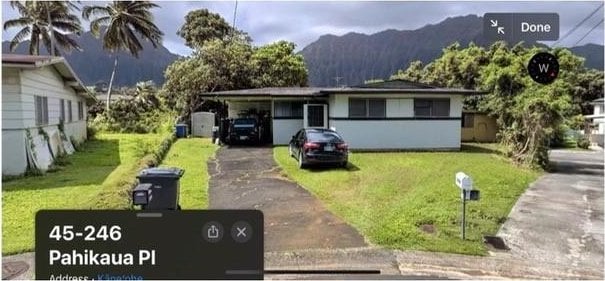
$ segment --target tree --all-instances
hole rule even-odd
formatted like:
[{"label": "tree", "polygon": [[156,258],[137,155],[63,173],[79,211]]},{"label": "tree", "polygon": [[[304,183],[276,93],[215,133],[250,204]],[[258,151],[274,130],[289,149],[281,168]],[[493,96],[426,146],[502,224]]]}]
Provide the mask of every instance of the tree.
[{"label": "tree", "polygon": [[505,42],[496,42],[486,49],[472,44],[462,50],[458,44],[451,45],[444,49],[442,55],[423,68],[420,63],[413,63],[404,71],[400,70],[393,77],[428,83],[448,87],[482,90],[490,94],[480,98],[474,97],[465,97],[465,109],[477,109],[487,112],[496,119],[499,129],[498,137],[505,148],[507,155],[516,162],[533,167],[547,167],[549,142],[559,133],[564,126],[577,127],[579,115],[591,111],[589,102],[603,94],[603,72],[584,69],[582,59],[572,54],[568,49],[562,48],[550,50],[559,60],[560,74],[556,81],[549,85],[542,85],[535,82],[529,77],[526,68],[527,62],[535,53],[546,50],[539,48],[526,48],[521,43],[509,48]]},{"label": "tree", "polygon": [[215,39],[225,40],[233,31],[233,28],[218,14],[210,12],[206,9],[200,9],[198,10],[190,11],[185,18],[185,22],[177,32],[178,35],[185,39],[187,46],[194,49],[199,49],[208,41]]},{"label": "tree", "polygon": [[254,86],[259,88],[264,87],[272,87],[307,86],[307,82],[308,75],[302,55],[294,53],[295,48],[295,44],[287,41],[279,41],[274,43],[266,45],[256,49],[252,55],[253,81]]},{"label": "tree", "polygon": [[55,54],[59,53],[58,45],[65,50],[69,51],[80,48],[74,39],[69,36],[78,35],[82,30],[79,18],[70,12],[79,8],[74,4],[66,1],[26,1],[23,3],[19,1],[10,1],[11,7],[19,12],[20,16],[19,18],[8,20],[3,25],[4,30],[15,27],[22,28],[12,39],[10,43],[10,50],[14,51],[20,43],[26,40],[30,40],[29,50],[29,54],[34,55],[39,55],[40,44],[43,44],[49,54]]},{"label": "tree", "polygon": [[162,91],[162,96],[168,106],[176,109],[180,114],[180,118],[187,119],[190,114],[197,110],[207,108],[207,104],[215,104],[210,100],[201,99],[200,94],[209,92],[264,87],[307,86],[307,72],[302,56],[294,53],[295,45],[290,42],[282,41],[264,46],[252,48],[250,39],[245,32],[233,29],[220,15],[212,13],[205,9],[190,12],[186,17],[186,22],[177,33],[184,38],[189,46],[195,49],[190,57],[178,60],[167,68],[165,74],[165,81]]},{"label": "tree", "polygon": [[[85,6],[82,11],[82,15],[85,20],[90,20],[90,27],[91,31],[95,36],[99,37],[101,32],[101,27],[105,27],[103,37],[103,48],[115,52],[123,50],[138,58],[138,53],[144,49],[139,39],[140,37],[151,42],[154,48],[161,44],[163,33],[153,22],[153,16],[149,10],[160,6],[148,1],[114,1],[104,6]],[[108,88],[107,99],[107,111],[110,107],[111,90],[118,62],[118,56],[116,55],[114,60],[114,64]],[[91,16],[95,17],[91,21]]]},{"label": "tree", "polygon": [[203,100],[199,95],[200,93],[217,91],[243,89],[252,87],[252,71],[251,64],[252,48],[247,42],[239,40],[222,41],[217,38],[206,43],[201,50],[196,52],[189,58],[178,60],[166,69],[163,95],[168,105],[180,111],[180,116],[184,118],[188,116],[202,105]]},{"label": "tree", "polygon": [[401,70],[398,70],[397,73],[391,76],[390,79],[402,79],[407,80],[413,82],[421,82],[421,79],[422,81],[424,75],[423,70],[424,72],[424,66],[422,62],[418,60],[411,62],[409,66],[405,71]]}]

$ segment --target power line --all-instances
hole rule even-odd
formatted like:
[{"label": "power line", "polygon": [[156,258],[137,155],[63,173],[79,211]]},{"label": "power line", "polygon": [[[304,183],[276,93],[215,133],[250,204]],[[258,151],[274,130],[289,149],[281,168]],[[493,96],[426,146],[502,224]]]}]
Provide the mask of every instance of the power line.
[{"label": "power line", "polygon": [[235,33],[236,27],[236,19],[237,13],[238,1],[236,0],[235,3],[234,11],[233,16],[233,22],[232,26]]},{"label": "power line", "polygon": [[605,21],[602,19],[594,26],[582,37],[571,47],[575,46],[588,36],[588,35],[600,25]]},{"label": "power line", "polygon": [[583,24],[589,19],[598,11],[605,5],[602,2],[601,5],[598,7],[580,22],[569,31],[552,45],[551,47],[555,47],[558,43],[562,41],[575,31]]}]

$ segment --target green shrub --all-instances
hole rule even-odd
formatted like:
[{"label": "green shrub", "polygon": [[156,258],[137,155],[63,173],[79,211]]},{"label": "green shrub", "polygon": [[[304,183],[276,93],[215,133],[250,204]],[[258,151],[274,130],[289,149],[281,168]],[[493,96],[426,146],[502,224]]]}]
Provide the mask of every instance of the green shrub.
[{"label": "green shrub", "polygon": [[577,140],[577,146],[580,148],[584,149],[588,149],[590,145],[590,140],[585,136],[579,136]]},{"label": "green shrub", "polygon": [[[136,186],[137,182],[136,175],[142,170],[150,167],[154,167],[159,165],[176,139],[176,134],[170,134],[165,137],[160,145],[156,147],[152,147],[151,145],[138,145],[136,153],[137,157],[141,157],[136,166],[116,182],[117,189],[108,189],[101,192],[98,197],[94,198],[96,205],[108,207],[108,206],[114,209],[132,208],[131,199],[131,192]],[[115,198],[120,198],[124,200],[115,200]]]},{"label": "green shrub", "polygon": [[93,127],[89,125],[88,127],[87,125],[87,139],[90,140],[94,140],[96,137],[97,132],[97,128]]}]

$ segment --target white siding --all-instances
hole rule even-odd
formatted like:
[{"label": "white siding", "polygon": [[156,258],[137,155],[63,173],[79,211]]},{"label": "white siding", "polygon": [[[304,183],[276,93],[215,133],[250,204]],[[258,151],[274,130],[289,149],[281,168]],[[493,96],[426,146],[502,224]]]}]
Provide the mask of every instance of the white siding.
[{"label": "white siding", "polygon": [[23,130],[7,130],[3,128],[2,133],[2,175],[19,175],[24,173],[27,168],[27,161],[25,147],[25,134]]},{"label": "white siding", "polygon": [[450,117],[460,117],[462,116],[462,112],[463,104],[464,97],[460,95],[452,95],[450,98]]},{"label": "white siding", "polygon": [[[72,100],[73,123],[65,122],[65,132],[68,137],[73,137],[80,142],[86,139],[86,113],[83,120],[78,120],[77,109],[78,100],[85,104],[85,99],[77,95],[71,87],[65,85],[63,79],[55,70],[53,66],[47,66],[42,68],[32,69],[20,69],[3,67],[2,84],[2,139],[3,145],[2,150],[3,174],[10,175],[16,175],[24,173],[27,167],[25,147],[25,128],[29,128],[32,136],[37,135],[38,130],[35,124],[35,116],[34,95],[48,97],[49,124],[43,127],[44,131],[56,130],[59,123],[60,110],[59,103],[60,99]],[[84,113],[87,111],[86,106],[84,106]]]},{"label": "white siding", "polygon": [[[71,87],[66,86],[61,76],[56,72],[52,66],[48,66],[42,68],[22,71],[21,80],[21,89],[24,115],[25,119],[25,127],[35,127],[35,122],[34,99],[34,95],[47,96],[48,98],[49,125],[55,125],[59,124],[60,109],[59,106],[59,100],[64,98],[66,107],[66,119],[68,114],[67,103],[68,99],[72,101],[72,110],[73,122],[78,122],[77,109],[77,101],[86,101],[80,96],[76,95],[75,91]],[[65,124],[69,123],[67,119]]]},{"label": "white siding", "polygon": [[369,98],[386,98],[386,120],[329,120],[329,126],[334,128],[346,139],[351,149],[418,149],[422,150],[441,149],[452,149],[456,150],[460,148],[461,125],[459,119],[445,120],[441,119],[429,120],[414,119],[414,98],[450,98],[450,118],[460,118],[462,113],[463,95],[402,94],[359,94],[351,95],[341,94],[330,97],[330,118],[348,118],[348,97]]},{"label": "white siding", "polygon": [[2,67],[2,129],[14,129],[23,128],[23,120],[24,118],[22,110],[19,81],[20,80],[19,75],[20,70],[16,68]]},{"label": "white siding", "polygon": [[329,117],[348,117],[348,96],[344,95],[330,95],[329,100]]},{"label": "white siding", "polygon": [[331,95],[329,100],[330,108],[330,117],[348,117],[348,101],[349,97],[360,98],[385,98],[387,102],[387,117],[413,117],[414,107],[414,98],[450,98],[450,117],[461,117],[463,102],[463,96],[461,95],[408,94],[355,94],[351,95],[343,94]]},{"label": "white siding", "polygon": [[272,126],[273,138],[273,144],[277,145],[281,145],[288,144],[294,134],[299,130],[303,128],[303,119],[274,119],[272,122],[273,128]]},{"label": "white siding", "polygon": [[65,124],[65,134],[66,134],[68,138],[74,137],[76,141],[81,142],[83,142],[87,137],[87,133],[86,128],[87,126],[86,121],[76,121],[78,122],[74,122],[67,124]]},{"label": "white siding", "polygon": [[596,106],[595,104],[593,110],[594,108],[593,114],[596,115],[602,114],[605,112],[603,111],[604,105],[597,104]]},{"label": "white siding", "polygon": [[339,134],[341,134],[351,149],[452,149],[456,150],[460,148],[460,140],[461,128],[459,120],[331,120],[329,125],[334,127]]}]

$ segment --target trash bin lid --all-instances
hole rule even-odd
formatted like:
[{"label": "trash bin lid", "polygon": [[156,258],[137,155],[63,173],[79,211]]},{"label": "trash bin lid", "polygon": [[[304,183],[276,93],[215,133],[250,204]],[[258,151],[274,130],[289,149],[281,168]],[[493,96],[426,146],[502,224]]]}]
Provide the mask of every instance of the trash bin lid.
[{"label": "trash bin lid", "polygon": [[153,168],[148,168],[141,171],[138,177],[144,177],[149,176],[158,177],[166,177],[179,178],[183,175],[184,171],[185,170],[175,167],[155,167]]}]

